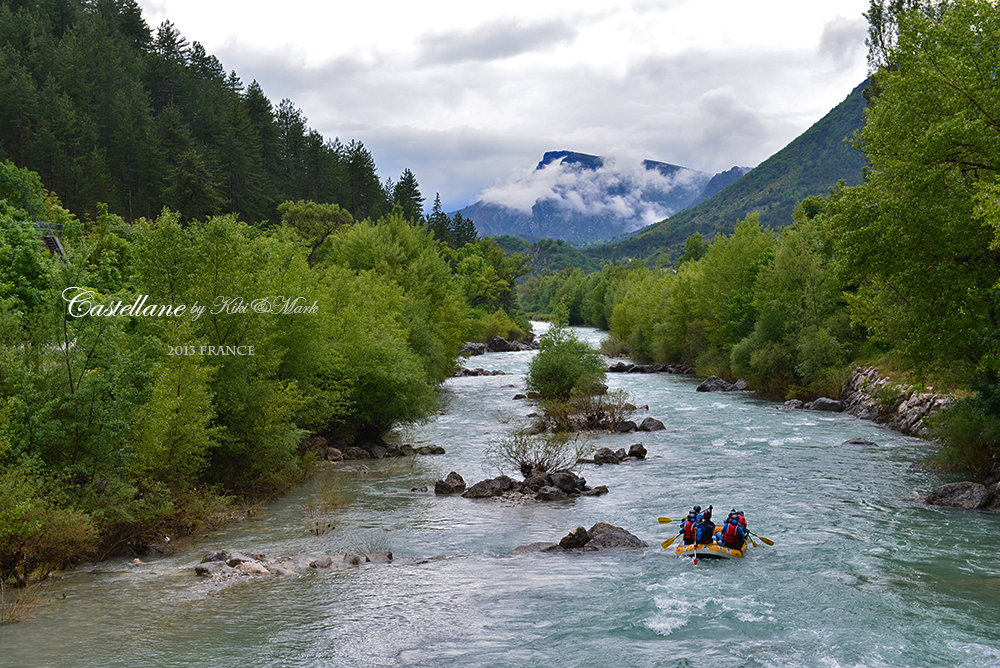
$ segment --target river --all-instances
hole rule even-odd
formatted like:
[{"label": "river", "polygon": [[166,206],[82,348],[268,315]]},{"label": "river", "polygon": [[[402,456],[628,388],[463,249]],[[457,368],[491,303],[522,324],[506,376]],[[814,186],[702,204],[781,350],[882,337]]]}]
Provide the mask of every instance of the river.
[{"label": "river", "polygon": [[[483,470],[483,446],[510,428],[533,407],[514,399],[533,353],[488,354],[470,359],[466,366],[503,370],[513,374],[447,380],[440,415],[397,435],[406,443],[445,447],[446,455],[373,463],[354,477],[355,502],[329,515],[336,528],[319,536],[308,532],[305,507],[317,494],[310,484],[268,506],[258,518],[229,526],[172,556],[113,559],[54,579],[44,587],[45,601],[29,621],[0,627],[0,666],[213,666],[476,667],[863,666],[1000,666],[1000,515],[925,506],[917,496],[952,478],[909,468],[931,451],[927,443],[846,415],[786,410],[746,394],[698,393],[696,378],[664,374],[608,374],[611,389],[623,388],[654,417],[666,424],[666,431],[593,437],[594,448],[644,444],[648,459],[615,466],[582,467],[589,485],[607,485],[608,495],[545,503],[463,499],[409,491],[457,471],[470,484],[497,473]],[[225,588],[193,574],[193,567],[209,549],[231,549],[285,556],[341,553],[361,544],[388,548],[395,562],[264,578]],[[679,519],[694,504],[714,504],[719,519],[732,507],[745,510],[751,529],[775,543],[750,549],[743,560],[693,563],[659,547],[680,528],[657,523],[658,515]],[[505,556],[519,544],[558,540],[572,529],[601,521],[624,527],[651,545],[639,550]],[[841,443],[856,436],[875,442],[878,447],[847,447]],[[578,336],[597,343],[602,332],[580,327]]]}]

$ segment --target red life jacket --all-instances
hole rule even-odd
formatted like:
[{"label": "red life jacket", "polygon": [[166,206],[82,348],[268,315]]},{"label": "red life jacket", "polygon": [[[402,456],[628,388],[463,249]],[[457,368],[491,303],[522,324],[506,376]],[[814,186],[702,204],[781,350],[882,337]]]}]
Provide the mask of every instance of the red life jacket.
[{"label": "red life jacket", "polygon": [[727,523],[723,533],[723,541],[728,545],[737,545],[742,542],[737,531],[738,523],[731,521]]},{"label": "red life jacket", "polygon": [[696,537],[696,523],[690,520],[691,519],[686,519],[683,525],[684,538],[687,542],[689,540],[693,542]]},{"label": "red life jacket", "polygon": [[743,513],[739,513],[738,517],[740,525],[746,530],[747,525],[746,523],[746,519]]}]

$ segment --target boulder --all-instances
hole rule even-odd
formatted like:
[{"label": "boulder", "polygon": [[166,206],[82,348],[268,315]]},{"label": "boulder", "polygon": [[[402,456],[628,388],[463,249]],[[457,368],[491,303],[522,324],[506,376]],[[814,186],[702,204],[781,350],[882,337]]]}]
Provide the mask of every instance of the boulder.
[{"label": "boulder", "polygon": [[590,539],[590,537],[585,527],[580,526],[572,530],[572,531],[560,540],[559,546],[564,549],[571,549],[583,547]]},{"label": "boulder", "polygon": [[505,475],[501,475],[496,478],[484,480],[477,483],[462,493],[462,497],[467,498],[487,498],[499,496],[509,491],[520,489],[520,483]]},{"label": "boulder", "polygon": [[522,484],[522,489],[526,491],[536,492],[543,487],[551,485],[551,480],[547,475],[539,473],[533,473],[526,478]]},{"label": "boulder", "polygon": [[583,480],[571,472],[566,471],[552,472],[548,477],[552,486],[556,487],[568,494],[574,493],[580,490],[585,484]]},{"label": "boulder", "polygon": [[624,448],[620,448],[614,452],[616,457],[620,462],[624,461],[628,458],[628,454]]},{"label": "boulder", "polygon": [[388,446],[384,443],[373,441],[367,441],[360,444],[360,446],[363,450],[367,451],[372,459],[381,459],[385,457],[388,451]]},{"label": "boulder", "polygon": [[585,491],[581,492],[581,496],[599,496],[608,493],[608,489],[606,485],[601,485],[592,489],[588,489]]},{"label": "boulder", "polygon": [[244,575],[259,576],[270,575],[270,572],[261,562],[254,560],[239,563],[234,569],[235,572]]},{"label": "boulder", "polygon": [[587,532],[590,538],[585,547],[589,550],[596,550],[616,548],[635,548],[648,547],[647,543],[641,540],[623,528],[599,521]]},{"label": "boulder", "polygon": [[467,342],[460,351],[460,354],[464,355],[475,356],[484,354],[486,351],[486,346],[484,343],[474,342]]},{"label": "boulder", "polygon": [[840,401],[825,397],[821,397],[805,405],[806,410],[833,412],[842,412],[844,409],[844,404]]},{"label": "boulder", "polygon": [[872,442],[860,437],[855,437],[843,442],[841,445],[845,447],[877,447],[877,443]]},{"label": "boulder", "polygon": [[279,562],[270,565],[269,570],[271,574],[278,576],[289,576],[297,574],[298,570],[298,566],[293,560],[286,560]]},{"label": "boulder", "polygon": [[982,484],[966,481],[943,485],[935,489],[925,498],[925,502],[931,505],[935,505],[968,509],[978,509],[988,507],[994,498],[994,492]]},{"label": "boulder", "polygon": [[206,554],[201,561],[201,563],[205,563],[217,561],[225,561],[228,557],[228,552],[220,550],[216,551],[212,551]]},{"label": "boulder", "polygon": [[337,448],[333,447],[328,447],[325,452],[325,457],[327,461],[336,462],[342,461],[344,459],[344,455],[342,451]]},{"label": "boulder", "polygon": [[646,448],[640,443],[630,445],[628,452],[628,457],[633,457],[640,460],[644,460],[646,458],[647,452]]},{"label": "boulder", "polygon": [[214,561],[203,562],[196,565],[195,570],[196,575],[204,577],[212,577],[223,576],[231,574],[233,570],[230,566],[223,561],[219,560],[212,560]]},{"label": "boulder", "polygon": [[391,552],[387,551],[383,552],[377,552],[366,555],[365,561],[371,563],[391,563],[393,556]]},{"label": "boulder", "polygon": [[634,421],[628,420],[623,420],[616,425],[614,431],[618,433],[630,433],[636,431],[638,427]]},{"label": "boulder", "polygon": [[535,493],[535,498],[540,501],[551,501],[564,499],[568,497],[568,494],[559,488],[554,486],[544,486]]},{"label": "boulder", "polygon": [[665,430],[665,425],[660,421],[651,417],[645,417],[638,427],[638,430],[646,432]]},{"label": "boulder", "polygon": [[346,553],[344,556],[343,561],[351,565],[360,565],[362,562],[362,558],[358,555],[354,553]]},{"label": "boulder", "polygon": [[256,559],[238,552],[231,552],[225,560],[230,567],[235,567],[245,562],[256,561]]},{"label": "boulder", "polygon": [[310,568],[317,569],[324,569],[333,567],[333,559],[328,556],[324,556],[313,561],[309,565]]},{"label": "boulder", "polygon": [[541,552],[547,552],[559,549],[559,544],[548,542],[535,542],[530,544],[519,546],[510,552],[507,556]]},{"label": "boulder", "polygon": [[716,376],[709,376],[695,389],[700,392],[728,392],[737,390],[737,386]]},{"label": "boulder", "polygon": [[446,495],[460,493],[466,489],[466,483],[462,477],[456,472],[452,471],[442,480],[438,480],[435,484],[435,494],[440,495]]},{"label": "boulder", "polygon": [[343,458],[347,460],[364,460],[371,459],[371,455],[367,450],[354,446],[346,448],[343,452]]},{"label": "boulder", "polygon": [[602,447],[594,453],[594,463],[598,465],[609,464],[619,464],[620,460],[610,448]]},{"label": "boulder", "polygon": [[421,455],[442,455],[447,453],[442,447],[434,445],[429,446],[423,446],[414,448],[414,453]]},{"label": "boulder", "polygon": [[387,457],[405,457],[414,456],[416,453],[412,446],[405,444],[401,444],[397,445],[393,445],[389,446],[385,455]]},{"label": "boulder", "polygon": [[801,409],[804,407],[804,403],[798,399],[792,399],[784,402],[783,407],[784,409],[791,410]]},{"label": "boulder", "polygon": [[487,352],[507,352],[518,349],[505,339],[499,336],[495,336],[489,343],[487,346]]}]

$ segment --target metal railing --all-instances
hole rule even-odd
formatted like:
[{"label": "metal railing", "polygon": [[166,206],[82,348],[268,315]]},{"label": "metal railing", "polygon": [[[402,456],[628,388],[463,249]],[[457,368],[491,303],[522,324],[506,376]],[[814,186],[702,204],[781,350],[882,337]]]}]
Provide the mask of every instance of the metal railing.
[{"label": "metal railing", "polygon": [[50,237],[61,238],[63,231],[63,225],[60,223],[52,223],[45,221],[39,221],[35,222],[20,222],[19,224],[26,229],[32,229],[37,237],[41,238]]}]

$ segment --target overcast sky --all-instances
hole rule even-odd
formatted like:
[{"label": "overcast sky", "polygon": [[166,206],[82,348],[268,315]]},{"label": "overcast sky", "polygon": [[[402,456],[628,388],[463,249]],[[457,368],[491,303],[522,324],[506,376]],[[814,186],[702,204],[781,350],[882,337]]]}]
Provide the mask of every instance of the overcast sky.
[{"label": "overcast sky", "polygon": [[502,3],[462,2],[385,2],[293,0],[235,3],[219,0],[138,0],[152,29],[169,19],[189,42],[198,41],[247,84],[256,78],[273,103],[289,97],[308,119],[308,125],[329,139],[360,140],[373,154],[381,177],[397,180],[404,167],[413,170],[429,207],[437,191],[447,211],[472,204],[484,190],[502,188],[531,170],[547,150],[571,150],[628,160],[651,159],[715,173],[736,165],[753,167],[783,147],[845,98],[866,77],[866,0],[643,0],[611,2],[508,0]]}]

